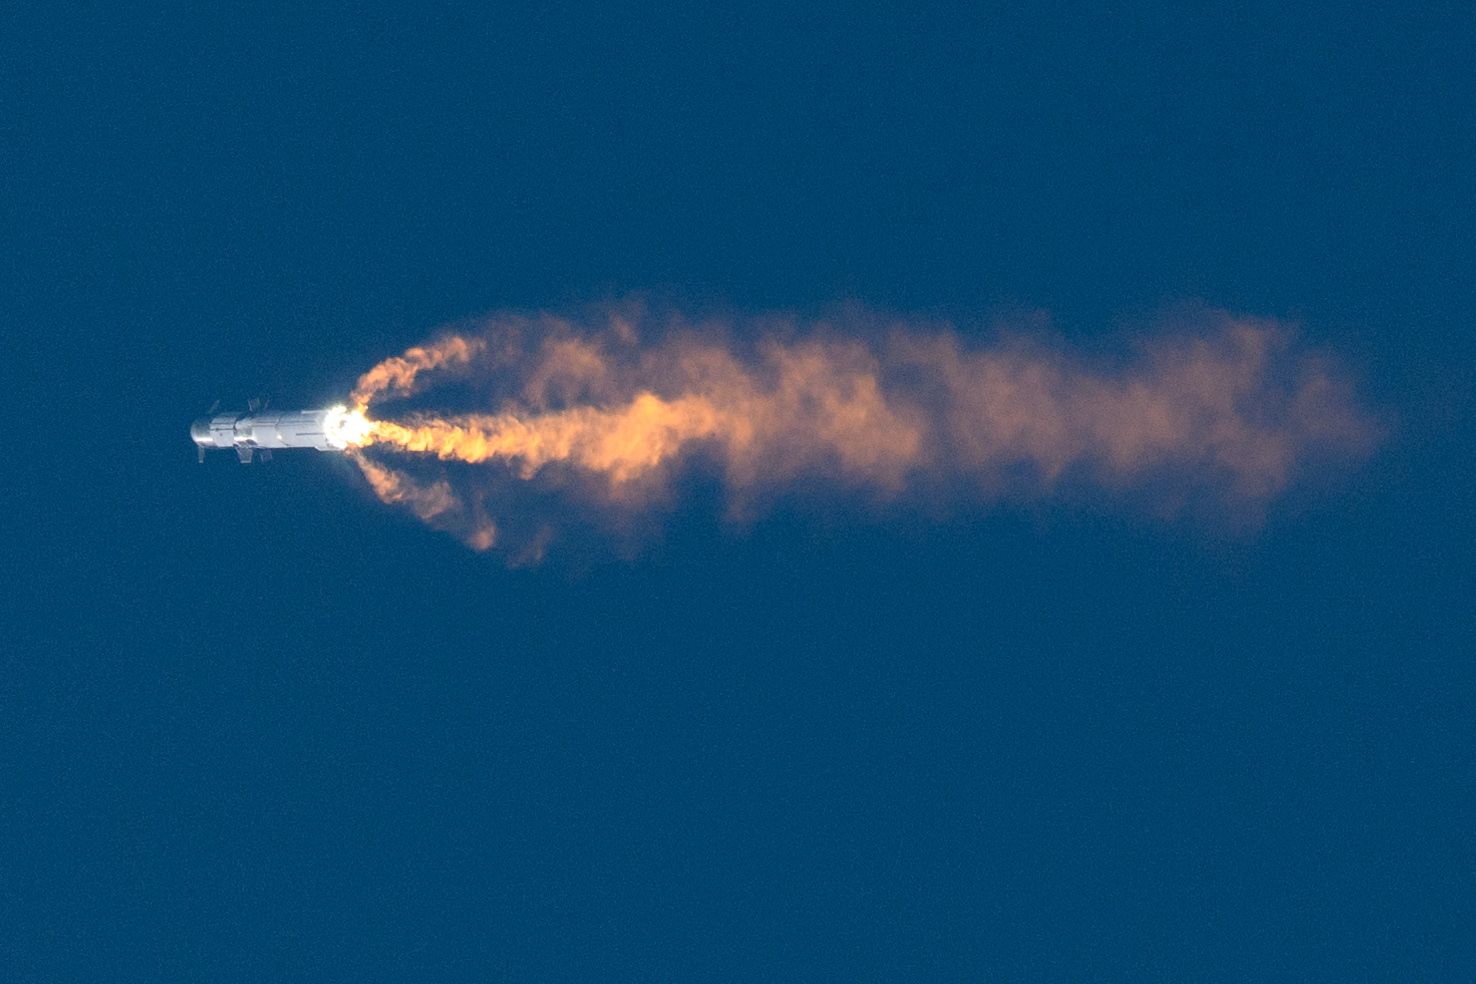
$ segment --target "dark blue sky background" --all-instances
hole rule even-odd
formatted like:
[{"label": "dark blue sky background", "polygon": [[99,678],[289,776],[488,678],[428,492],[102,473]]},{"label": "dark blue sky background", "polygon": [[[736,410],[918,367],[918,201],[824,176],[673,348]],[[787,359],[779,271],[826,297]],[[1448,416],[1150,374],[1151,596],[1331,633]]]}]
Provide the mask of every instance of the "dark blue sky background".
[{"label": "dark blue sky background", "polygon": [[[1176,12],[1157,5],[684,5],[672,9],[577,3],[483,10],[291,5],[228,11],[205,5],[3,14],[3,212],[4,538],[0,641],[0,979],[19,981],[114,980],[1469,980],[1476,976],[1476,718],[1471,549],[1476,74],[1471,5],[1231,4]],[[849,301],[982,323],[1000,308],[1043,308],[1083,344],[1119,345],[1163,306],[1190,300],[1301,320],[1306,339],[1341,353],[1394,431],[1369,463],[1288,495],[1253,536],[1080,503],[967,511],[941,522],[779,510],[744,533],[724,529],[714,497],[697,489],[645,555],[575,573],[556,565],[512,572],[376,503],[330,455],[283,456],[265,469],[195,462],[186,427],[215,397],[312,404],[342,393],[359,370],[445,321],[497,308],[568,305],[634,290],[751,310]]]}]

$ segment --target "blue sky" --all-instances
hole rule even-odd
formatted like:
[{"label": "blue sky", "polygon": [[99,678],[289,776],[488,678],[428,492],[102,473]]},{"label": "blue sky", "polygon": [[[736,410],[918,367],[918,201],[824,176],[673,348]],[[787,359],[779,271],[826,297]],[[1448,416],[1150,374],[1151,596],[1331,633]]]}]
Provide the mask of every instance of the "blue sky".
[{"label": "blue sky", "polygon": [[[1460,980],[1473,974],[1471,501],[1473,22],[1466,4],[1167,7],[748,5],[732,9],[566,4],[469,12],[385,7],[7,13],[5,375],[18,430],[5,455],[8,551],[0,667],[0,976],[16,980],[757,980]],[[1375,456],[1295,486],[1248,532],[1097,500],[1018,502],[926,514],[785,503],[741,529],[724,524],[721,491],[695,478],[643,549],[513,571],[378,504],[340,459],[284,455],[265,469],[194,461],[187,425],[215,399],[313,405],[345,393],[360,370],[456,318],[601,301],[633,291],[722,310],[814,312],[844,302],[955,322],[965,334],[1021,312],[1048,312],[1057,331],[1089,352],[1125,351],[1162,312],[1197,303],[1296,322],[1307,345],[1335,352],[1391,429]]]}]

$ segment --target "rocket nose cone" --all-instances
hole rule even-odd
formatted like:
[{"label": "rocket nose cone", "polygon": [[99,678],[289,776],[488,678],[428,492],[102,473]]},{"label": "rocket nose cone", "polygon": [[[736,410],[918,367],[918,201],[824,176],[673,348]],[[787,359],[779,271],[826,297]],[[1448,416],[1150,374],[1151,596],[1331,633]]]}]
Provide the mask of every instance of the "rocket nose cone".
[{"label": "rocket nose cone", "polygon": [[192,423],[190,430],[192,440],[199,446],[208,447],[214,444],[211,432],[211,422],[209,418],[199,418]]}]

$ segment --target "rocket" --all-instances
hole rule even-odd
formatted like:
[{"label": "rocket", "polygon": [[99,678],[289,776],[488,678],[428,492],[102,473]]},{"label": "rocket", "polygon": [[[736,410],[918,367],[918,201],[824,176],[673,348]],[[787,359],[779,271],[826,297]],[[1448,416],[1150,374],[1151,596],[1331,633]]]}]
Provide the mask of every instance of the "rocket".
[{"label": "rocket", "polygon": [[214,412],[193,422],[190,429],[192,439],[197,447],[199,461],[204,463],[206,450],[234,449],[241,463],[250,463],[255,455],[268,461],[274,449],[310,448],[322,451],[341,451],[362,441],[364,416],[341,405],[323,409],[266,412],[263,405],[253,400],[248,411]]}]

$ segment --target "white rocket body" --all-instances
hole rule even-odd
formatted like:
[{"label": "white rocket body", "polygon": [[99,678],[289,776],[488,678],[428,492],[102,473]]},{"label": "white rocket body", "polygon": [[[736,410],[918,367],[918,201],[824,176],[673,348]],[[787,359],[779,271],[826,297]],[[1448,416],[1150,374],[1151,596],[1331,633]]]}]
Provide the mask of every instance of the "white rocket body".
[{"label": "white rocket body", "polygon": [[272,412],[237,412],[219,413],[195,420],[191,427],[191,436],[199,451],[199,458],[203,462],[206,450],[234,449],[242,463],[249,463],[256,453],[267,459],[274,449],[309,448],[320,450],[342,450],[345,446],[335,429],[335,422],[344,410],[340,407],[328,409]]}]

